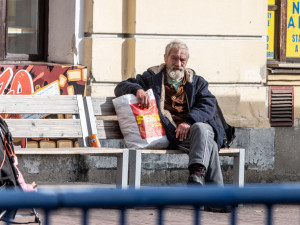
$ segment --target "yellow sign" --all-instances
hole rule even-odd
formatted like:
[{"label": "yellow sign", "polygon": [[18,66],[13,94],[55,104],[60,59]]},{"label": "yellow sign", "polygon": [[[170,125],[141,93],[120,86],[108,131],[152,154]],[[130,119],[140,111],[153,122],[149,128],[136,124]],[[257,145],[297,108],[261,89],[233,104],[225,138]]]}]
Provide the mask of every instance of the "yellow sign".
[{"label": "yellow sign", "polygon": [[287,31],[286,50],[286,57],[300,57],[300,0],[288,0],[287,5]]},{"label": "yellow sign", "polygon": [[275,0],[268,0],[268,5],[275,5]]},{"label": "yellow sign", "polygon": [[268,11],[268,28],[267,45],[267,59],[274,59],[274,45],[275,27],[275,11]]},{"label": "yellow sign", "polygon": [[[267,44],[267,59],[274,59],[274,46],[275,28],[275,11],[268,11],[268,18],[267,25],[268,29]],[[275,5],[275,0],[268,0],[268,5]]]}]

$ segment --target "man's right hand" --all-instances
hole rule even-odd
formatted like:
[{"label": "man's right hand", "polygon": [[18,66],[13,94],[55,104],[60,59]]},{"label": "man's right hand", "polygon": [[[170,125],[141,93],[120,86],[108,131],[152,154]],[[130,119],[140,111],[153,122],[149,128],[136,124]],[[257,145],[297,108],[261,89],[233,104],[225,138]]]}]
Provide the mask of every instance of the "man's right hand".
[{"label": "man's right hand", "polygon": [[140,90],[137,90],[136,94],[137,100],[141,107],[144,108],[149,108],[150,104],[150,98],[148,94],[149,93],[147,93],[142,89],[138,89]]}]

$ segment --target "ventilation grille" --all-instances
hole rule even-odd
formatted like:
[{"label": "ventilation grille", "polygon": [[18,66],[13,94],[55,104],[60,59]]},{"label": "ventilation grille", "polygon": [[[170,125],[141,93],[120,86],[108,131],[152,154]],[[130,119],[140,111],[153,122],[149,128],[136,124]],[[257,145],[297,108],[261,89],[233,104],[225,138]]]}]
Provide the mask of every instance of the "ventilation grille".
[{"label": "ventilation grille", "polygon": [[294,98],[293,87],[289,86],[283,86],[277,87],[274,86],[270,88],[270,122],[271,126],[291,126],[293,125],[294,117]]}]

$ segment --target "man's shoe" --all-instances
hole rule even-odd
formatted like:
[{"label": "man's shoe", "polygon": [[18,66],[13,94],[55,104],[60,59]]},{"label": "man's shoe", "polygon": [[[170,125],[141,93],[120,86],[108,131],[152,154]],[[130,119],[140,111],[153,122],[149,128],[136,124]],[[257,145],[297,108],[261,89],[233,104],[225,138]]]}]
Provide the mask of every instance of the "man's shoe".
[{"label": "man's shoe", "polygon": [[204,206],[204,211],[214,212],[223,213],[230,213],[232,211],[231,206],[225,205],[227,206],[222,206],[210,205],[206,205],[208,206]]},{"label": "man's shoe", "polygon": [[190,165],[188,169],[189,169],[189,175],[188,182],[186,183],[191,184],[204,186],[205,182],[205,180],[206,170],[204,166],[200,164],[193,164],[191,165]]},{"label": "man's shoe", "polygon": [[193,174],[188,177],[188,181],[187,183],[191,185],[197,185],[204,186],[205,182],[205,180],[203,176],[198,176],[194,174]]}]

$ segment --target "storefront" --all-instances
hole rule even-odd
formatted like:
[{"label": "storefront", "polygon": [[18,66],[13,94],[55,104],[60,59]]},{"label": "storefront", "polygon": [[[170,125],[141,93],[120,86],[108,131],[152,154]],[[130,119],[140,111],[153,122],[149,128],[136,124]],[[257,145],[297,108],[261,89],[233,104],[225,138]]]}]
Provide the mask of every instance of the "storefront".
[{"label": "storefront", "polygon": [[299,103],[300,93],[300,44],[300,0],[268,0],[269,7],[268,12],[268,25],[267,48],[267,62],[268,74],[267,85],[270,86],[270,98],[269,102],[270,122],[272,126],[293,126],[295,121],[293,120],[300,118],[300,107]]},{"label": "storefront", "polygon": [[[82,51],[79,51],[80,40],[79,35],[83,36],[80,26],[83,23],[76,23],[76,5],[79,1],[59,1],[37,0],[0,0],[0,73],[0,95],[75,95],[77,94],[86,95],[87,71],[87,67],[80,63]],[[56,145],[54,140],[52,146]],[[11,115],[1,115],[5,117]]]}]

